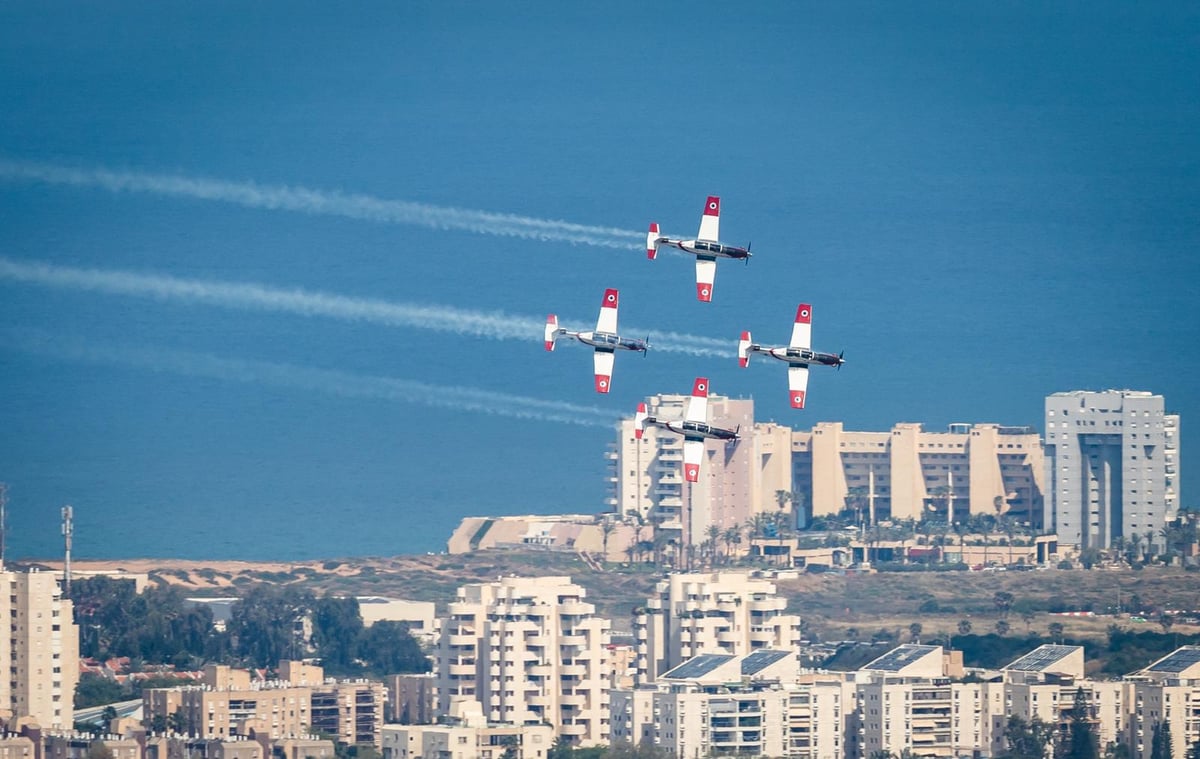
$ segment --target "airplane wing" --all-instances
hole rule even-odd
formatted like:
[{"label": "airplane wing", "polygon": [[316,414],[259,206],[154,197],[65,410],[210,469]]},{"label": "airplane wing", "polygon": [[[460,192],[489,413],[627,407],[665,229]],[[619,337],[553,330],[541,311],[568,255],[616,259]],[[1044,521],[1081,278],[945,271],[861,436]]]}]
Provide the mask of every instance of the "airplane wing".
[{"label": "airplane wing", "polygon": [[705,208],[702,217],[697,239],[701,240],[714,242],[719,240],[719,226],[720,198],[715,196],[709,196],[706,201]]},{"label": "airplane wing", "polygon": [[685,479],[689,482],[697,482],[698,480],[700,466],[703,458],[704,450],[704,444],[703,440],[697,439],[685,439],[683,446]]},{"label": "airplane wing", "polygon": [[697,257],[696,264],[697,296],[700,301],[706,302],[710,302],[712,297],[713,283],[715,278],[716,268],[716,262],[714,258],[701,257]]},{"label": "airplane wing", "polygon": [[700,422],[707,422],[708,379],[701,377],[695,379],[692,395],[686,408],[685,421]]},{"label": "airplane wing", "polygon": [[618,290],[609,288],[605,291],[596,326],[596,331],[617,334],[618,301]]},{"label": "airplane wing", "polygon": [[595,387],[597,393],[608,393],[611,383],[611,379],[614,363],[614,353],[610,351],[598,350],[594,350],[594,359]]},{"label": "airplane wing", "polygon": [[804,365],[790,365],[788,370],[789,388],[791,403],[791,407],[799,409],[804,408],[809,371],[808,367]]},{"label": "airplane wing", "polygon": [[789,347],[798,348],[811,348],[811,324],[812,310],[811,305],[802,303],[798,307]]}]

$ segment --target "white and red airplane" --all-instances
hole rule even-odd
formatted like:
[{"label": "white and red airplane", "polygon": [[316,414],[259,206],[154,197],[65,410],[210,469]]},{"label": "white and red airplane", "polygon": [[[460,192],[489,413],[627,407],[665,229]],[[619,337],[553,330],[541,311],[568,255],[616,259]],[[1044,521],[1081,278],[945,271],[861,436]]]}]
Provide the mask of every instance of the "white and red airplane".
[{"label": "white and red airplane", "polygon": [[589,331],[573,331],[559,327],[555,313],[548,316],[544,331],[545,347],[546,351],[554,351],[558,337],[569,337],[594,348],[595,390],[600,393],[609,393],[614,362],[614,351],[619,350],[641,351],[644,355],[650,346],[647,340],[623,338],[617,334],[619,291],[611,288],[605,290],[595,330]]},{"label": "white and red airplane", "polygon": [[804,408],[808,380],[809,366],[813,364],[840,367],[844,362],[843,356],[811,350],[811,327],[812,305],[803,303],[798,306],[790,342],[787,346],[764,346],[753,343],[750,331],[742,332],[738,347],[738,359],[741,367],[747,367],[751,354],[760,353],[788,363],[789,387],[791,406],[798,409]]},{"label": "white and red airplane", "polygon": [[697,236],[695,240],[675,239],[660,235],[658,223],[650,223],[647,238],[647,257],[652,260],[656,258],[659,246],[667,245],[696,256],[697,298],[703,302],[711,302],[717,257],[748,260],[751,256],[749,244],[744,248],[724,244],[719,241],[720,197],[708,196]]},{"label": "white and red airplane", "polygon": [[641,439],[647,426],[657,426],[684,436],[684,469],[685,479],[690,482],[697,482],[703,455],[705,439],[718,439],[733,443],[739,439],[739,430],[730,430],[712,426],[708,422],[708,379],[701,377],[695,379],[693,390],[683,420],[661,420],[649,415],[645,403],[639,403],[635,417],[635,439]]}]

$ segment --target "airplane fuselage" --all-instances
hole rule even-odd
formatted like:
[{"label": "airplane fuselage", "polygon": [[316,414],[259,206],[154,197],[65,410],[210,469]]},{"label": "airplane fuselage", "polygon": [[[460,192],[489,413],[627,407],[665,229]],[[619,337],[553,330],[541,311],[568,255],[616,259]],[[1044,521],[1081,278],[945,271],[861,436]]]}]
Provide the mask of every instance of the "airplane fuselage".
[{"label": "airplane fuselage", "polygon": [[752,345],[748,348],[748,352],[760,353],[793,365],[811,365],[815,364],[835,367],[843,363],[843,359],[835,354],[819,352],[806,348],[797,348],[785,346],[773,347],[767,347],[756,345]]},{"label": "airplane fuselage", "polygon": [[565,335],[576,339],[580,342],[599,350],[613,352],[620,350],[640,351],[645,352],[649,346],[645,340],[624,338],[616,334],[597,331],[584,331],[578,332],[564,331]]},{"label": "airplane fuselage", "polygon": [[681,420],[659,420],[652,417],[646,419],[646,423],[664,428],[681,435],[688,439],[698,440],[707,439],[716,439],[730,441],[738,440],[738,432],[713,426],[707,423]]},{"label": "airplane fuselage", "polygon": [[699,240],[676,240],[668,238],[660,238],[659,243],[675,247],[687,253],[703,258],[713,259],[718,258],[747,259],[752,255],[748,249],[735,246],[725,245],[719,242]]}]

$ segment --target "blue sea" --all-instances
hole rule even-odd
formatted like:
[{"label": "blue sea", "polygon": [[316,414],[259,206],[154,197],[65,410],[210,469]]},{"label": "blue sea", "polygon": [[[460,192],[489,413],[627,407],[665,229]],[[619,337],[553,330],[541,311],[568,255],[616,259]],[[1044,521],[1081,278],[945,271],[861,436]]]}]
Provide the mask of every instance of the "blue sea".
[{"label": "blue sea", "polygon": [[[74,556],[284,559],[438,551],[464,515],[602,511],[611,423],[648,394],[687,392],[696,376],[709,376],[714,393],[755,399],[758,418],[806,428],[825,420],[874,431],[915,420],[934,430],[957,421],[1042,426],[1043,397],[1058,390],[1119,388],[1153,390],[1183,419],[1183,503],[1200,496],[1200,475],[1189,466],[1200,412],[1200,262],[1200,6],[1183,3],[638,3],[8,2],[0,9],[0,482],[8,483],[8,557],[47,557],[60,553],[59,508],[74,507]],[[669,348],[727,339],[729,356],[682,351],[618,356],[611,394],[593,392],[589,352],[571,344],[546,354],[539,325],[549,312],[582,326],[593,322],[605,287],[621,290],[621,323]],[[813,370],[806,410],[790,410],[780,367],[739,369],[732,353],[742,329],[764,342],[786,342],[798,302],[812,302],[814,347],[847,355],[841,372]],[[707,194],[722,196],[722,239],[754,247],[751,263],[720,262],[712,304],[696,301],[692,260],[666,254],[647,262],[640,240],[651,220],[674,236],[693,236]],[[455,325],[464,313],[498,325],[533,325],[526,340]],[[307,295],[346,298],[341,317]]]}]

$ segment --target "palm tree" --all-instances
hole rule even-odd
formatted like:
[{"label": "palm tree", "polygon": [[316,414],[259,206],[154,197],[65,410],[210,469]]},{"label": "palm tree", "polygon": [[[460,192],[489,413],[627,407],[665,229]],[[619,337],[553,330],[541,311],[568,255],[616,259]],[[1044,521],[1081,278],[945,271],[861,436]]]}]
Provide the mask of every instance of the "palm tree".
[{"label": "palm tree", "polygon": [[715,567],[717,555],[717,549],[718,543],[722,535],[722,532],[719,526],[715,524],[711,524],[705,529],[706,541],[710,555],[710,565]]},{"label": "palm tree", "polygon": [[732,564],[732,549],[734,545],[740,545],[742,538],[742,528],[736,524],[725,529],[722,538],[726,545],[726,557]]},{"label": "palm tree", "polygon": [[614,521],[609,519],[604,519],[601,524],[603,555],[602,560],[607,563],[608,559],[608,545],[610,536],[616,529],[616,525]]}]

